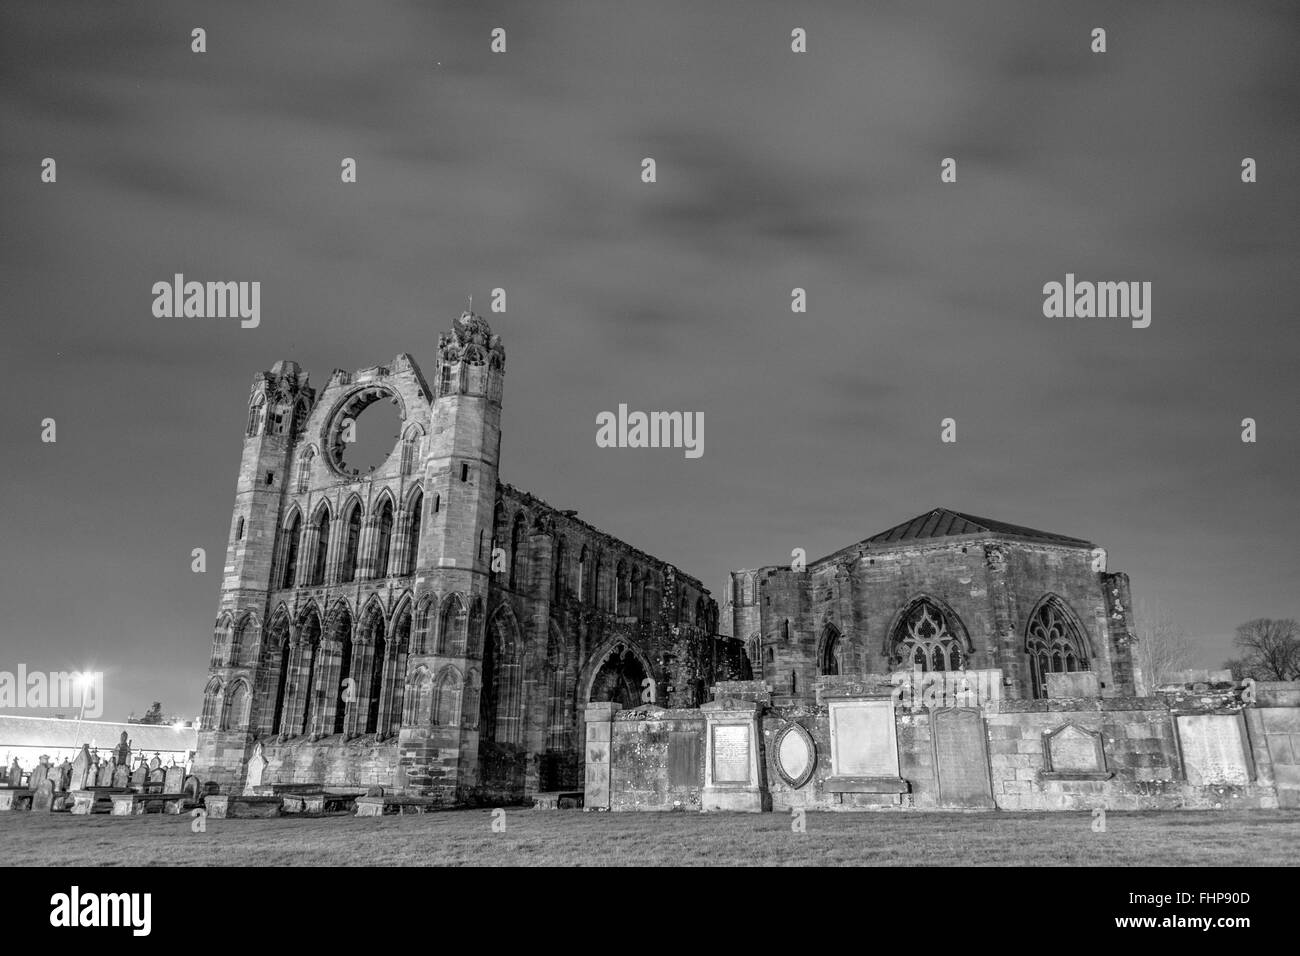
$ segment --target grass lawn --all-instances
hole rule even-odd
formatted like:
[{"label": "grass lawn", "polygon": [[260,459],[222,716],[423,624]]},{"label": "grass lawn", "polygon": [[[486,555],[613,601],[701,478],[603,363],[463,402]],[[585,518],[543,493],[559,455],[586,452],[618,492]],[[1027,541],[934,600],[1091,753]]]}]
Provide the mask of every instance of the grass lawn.
[{"label": "grass lawn", "polygon": [[192,833],[190,818],[165,815],[124,817],[16,812],[0,814],[0,863],[7,865],[562,865],[949,865],[1043,866],[1136,865],[1295,865],[1300,862],[1300,811],[1109,812],[1104,833],[1093,832],[1089,813],[807,813],[805,834],[792,833],[790,817],[782,814],[602,813],[514,809],[505,811],[505,832],[493,832],[491,810],[469,810],[377,818],[293,816],[260,820],[206,820],[206,833]]}]

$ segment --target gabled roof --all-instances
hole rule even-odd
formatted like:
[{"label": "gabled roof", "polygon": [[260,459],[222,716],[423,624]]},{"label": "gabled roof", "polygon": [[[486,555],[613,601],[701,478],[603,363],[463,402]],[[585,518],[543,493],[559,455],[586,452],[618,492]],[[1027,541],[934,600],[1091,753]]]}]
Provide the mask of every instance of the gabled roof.
[{"label": "gabled roof", "polygon": [[937,508],[866,539],[862,544],[873,545],[886,545],[900,542],[962,535],[988,533],[1012,536],[1044,542],[1083,547],[1091,547],[1092,543],[1085,540],[978,517],[941,508]]}]

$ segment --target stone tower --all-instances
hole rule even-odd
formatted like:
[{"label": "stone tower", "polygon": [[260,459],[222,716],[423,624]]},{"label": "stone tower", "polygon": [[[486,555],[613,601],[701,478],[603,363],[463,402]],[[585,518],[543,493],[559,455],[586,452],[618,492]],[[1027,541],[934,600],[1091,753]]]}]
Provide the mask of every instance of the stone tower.
[{"label": "stone tower", "polygon": [[[467,311],[439,338],[430,439],[424,470],[428,518],[419,545],[415,590],[417,605],[425,592],[458,596],[440,608],[436,644],[425,644],[422,654],[412,654],[408,668],[424,666],[433,674],[452,666],[464,677],[460,725],[403,726],[400,739],[401,771],[409,788],[454,799],[470,799],[479,784],[477,713],[481,690],[485,616],[489,595],[494,513],[497,497],[505,352],[500,339],[482,317]],[[459,603],[463,594],[468,606]]]}]

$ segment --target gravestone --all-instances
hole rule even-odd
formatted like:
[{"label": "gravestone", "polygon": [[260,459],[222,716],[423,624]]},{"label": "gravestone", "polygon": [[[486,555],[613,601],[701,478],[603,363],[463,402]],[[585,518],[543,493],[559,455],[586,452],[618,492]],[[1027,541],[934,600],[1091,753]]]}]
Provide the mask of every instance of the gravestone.
[{"label": "gravestone", "polygon": [[113,773],[112,786],[117,789],[127,789],[130,785],[130,773],[128,767],[124,764],[117,764],[114,769]]},{"label": "gravestone", "polygon": [[196,776],[190,775],[184,778],[182,790],[192,801],[197,802],[202,792],[201,784],[199,780]]},{"label": "gravestone", "polygon": [[1192,785],[1203,786],[1218,784],[1241,785],[1249,784],[1251,777],[1240,716],[1234,714],[1179,715],[1176,720],[1187,779]]},{"label": "gravestone", "polygon": [[155,755],[149,760],[148,764],[150,772],[161,768],[161,760],[159,754],[155,751]]},{"label": "gravestone", "polygon": [[148,771],[146,763],[142,762],[131,775],[130,780],[130,787],[137,792],[143,792],[146,788],[148,780]]},{"label": "gravestone", "polygon": [[970,808],[994,808],[985,727],[980,710],[972,708],[952,708],[931,711],[931,726],[940,804],[947,806]]},{"label": "gravestone", "polygon": [[1105,761],[1101,734],[1070,724],[1044,735],[1048,772],[1071,774],[1096,774],[1105,772]]},{"label": "gravestone", "polygon": [[35,791],[48,779],[50,770],[48,755],[41,755],[39,762],[30,775],[28,786]]},{"label": "gravestone", "polygon": [[8,785],[11,787],[19,787],[22,783],[22,768],[15,756],[10,766],[8,773]]},{"label": "gravestone", "polygon": [[171,794],[181,793],[183,789],[184,777],[184,767],[174,764],[166,770],[164,781],[164,792]]},{"label": "gravestone", "polygon": [[778,735],[774,744],[774,762],[779,775],[785,783],[795,789],[801,788],[807,781],[815,768],[816,750],[812,739],[806,729],[796,723],[790,723]]},{"label": "gravestone", "polygon": [[165,771],[160,768],[156,768],[149,771],[148,779],[150,792],[161,792],[165,781]]},{"label": "gravestone", "polygon": [[34,790],[31,808],[33,812],[48,812],[52,810],[54,796],[53,783],[45,778]]},{"label": "gravestone", "polygon": [[116,763],[120,765],[129,765],[131,751],[128,739],[127,732],[123,731],[120,736],[119,743],[115,749],[114,754]]},{"label": "gravestone", "polygon": [[251,795],[254,787],[262,785],[263,775],[268,762],[263,755],[263,746],[260,741],[255,745],[253,753],[247,764],[245,787],[244,791],[245,795]]},{"label": "gravestone", "polygon": [[88,745],[83,745],[72,764],[72,770],[68,789],[73,791],[86,789],[87,779],[91,762]]},{"label": "gravestone", "polygon": [[100,766],[98,781],[97,786],[101,787],[110,788],[113,786],[114,765],[108,761],[103,761]]},{"label": "gravestone", "polygon": [[60,791],[68,791],[70,786],[72,771],[72,762],[65,756],[64,760],[58,768],[58,782],[57,789]]},{"label": "gravestone", "polygon": [[705,781],[701,796],[701,811],[728,810],[758,812],[762,811],[757,746],[759,705],[753,701],[726,698],[705,704],[700,708],[706,718],[705,738],[706,744]]}]

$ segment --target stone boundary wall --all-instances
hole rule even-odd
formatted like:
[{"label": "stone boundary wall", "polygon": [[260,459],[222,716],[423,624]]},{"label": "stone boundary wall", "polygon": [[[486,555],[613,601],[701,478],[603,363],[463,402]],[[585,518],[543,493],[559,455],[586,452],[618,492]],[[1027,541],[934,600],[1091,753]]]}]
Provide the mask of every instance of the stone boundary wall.
[{"label": "stone boundary wall", "polygon": [[[1300,684],[1259,686],[1257,701],[1243,704],[1240,685],[1174,687],[1153,697],[1129,697],[989,701],[965,714],[967,731],[977,737],[981,727],[987,749],[988,798],[955,802],[940,792],[939,752],[930,708],[895,708],[899,772],[908,788],[897,800],[874,792],[843,792],[833,780],[830,718],[825,702],[774,706],[758,682],[730,682],[716,689],[754,702],[760,707],[758,756],[764,809],[787,813],[796,808],[837,811],[887,807],[922,810],[970,809],[980,805],[1007,810],[1267,809],[1300,805]],[[587,807],[617,810],[699,810],[707,751],[705,711],[642,708],[614,713],[610,704],[607,709],[595,733],[607,736],[607,798]],[[793,786],[781,772],[777,752],[783,733],[796,724],[813,743],[815,766]],[[972,757],[963,784],[978,790],[983,765]],[[879,683],[873,680],[845,690],[869,691]],[[591,746],[588,747],[588,782],[592,780]],[[879,699],[878,691],[860,699]]]}]

